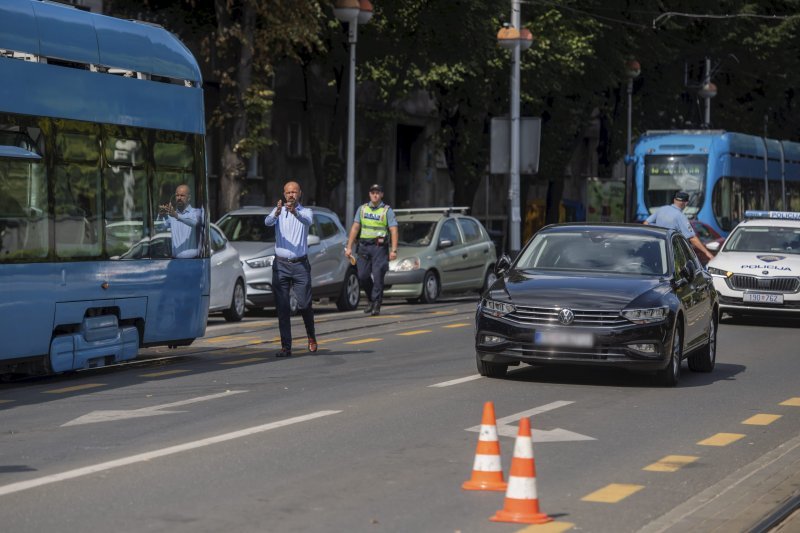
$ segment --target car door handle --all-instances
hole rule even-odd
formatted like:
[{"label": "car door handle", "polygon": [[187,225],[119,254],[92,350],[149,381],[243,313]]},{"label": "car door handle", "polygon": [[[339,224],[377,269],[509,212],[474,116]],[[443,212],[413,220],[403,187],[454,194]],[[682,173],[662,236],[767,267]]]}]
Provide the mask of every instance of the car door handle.
[{"label": "car door handle", "polygon": [[463,255],[462,253],[462,258],[467,258],[468,256],[467,252],[466,254],[465,252]]}]

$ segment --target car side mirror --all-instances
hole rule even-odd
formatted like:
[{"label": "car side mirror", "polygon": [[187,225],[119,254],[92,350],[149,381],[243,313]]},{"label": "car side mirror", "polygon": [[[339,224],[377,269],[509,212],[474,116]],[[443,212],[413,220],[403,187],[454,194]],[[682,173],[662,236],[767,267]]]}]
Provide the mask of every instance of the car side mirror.
[{"label": "car side mirror", "polygon": [[308,235],[307,238],[307,245],[310,246],[319,244],[321,241],[319,236],[313,235]]},{"label": "car side mirror", "polygon": [[713,241],[706,244],[706,248],[710,251],[714,253],[716,253],[719,251],[721,244],[717,241]]},{"label": "car side mirror", "polygon": [[440,239],[438,246],[438,249],[443,249],[448,248],[453,246],[453,241],[448,239]]},{"label": "car side mirror", "polygon": [[495,266],[494,270],[496,275],[500,276],[504,273],[510,268],[511,264],[511,260],[509,256],[504,253],[498,260]]}]

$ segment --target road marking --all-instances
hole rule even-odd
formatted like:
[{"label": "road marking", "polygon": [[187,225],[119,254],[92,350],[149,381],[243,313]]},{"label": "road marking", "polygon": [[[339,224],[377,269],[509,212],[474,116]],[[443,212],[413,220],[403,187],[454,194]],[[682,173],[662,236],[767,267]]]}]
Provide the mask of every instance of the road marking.
[{"label": "road marking", "polygon": [[253,357],[231,361],[227,361],[218,363],[218,364],[223,365],[232,365],[243,364],[267,360],[263,357]]},{"label": "road marking", "polygon": [[779,405],[790,406],[800,406],[800,397],[794,397],[792,398],[780,403]]},{"label": "road marking", "polygon": [[479,379],[483,376],[476,374],[474,375],[455,379],[435,384],[428,386],[431,387],[445,387],[462,383],[478,379]]},{"label": "road marking", "polygon": [[365,338],[367,339],[363,339],[352,341],[346,342],[345,344],[351,345],[355,345],[367,343],[378,342],[384,340],[381,338]]},{"label": "road marking", "polygon": [[233,390],[179,401],[145,408],[130,410],[104,410],[94,411],[65,423],[60,427],[135,418],[180,413],[184,411],[164,411],[163,409],[182,406],[247,392],[247,390]]},{"label": "road marking", "polygon": [[696,461],[700,458],[696,456],[672,455],[668,455],[656,462],[643,468],[644,471],[663,472],[675,472],[684,466],[685,466]]},{"label": "road marking", "polygon": [[191,372],[190,370],[182,369],[175,369],[173,370],[169,370],[158,372],[143,374],[140,375],[140,377],[160,377],[182,373]]},{"label": "road marking", "polygon": [[550,522],[548,523],[531,525],[522,529],[517,531],[517,533],[562,533],[571,529],[574,527],[574,523],[564,522]]},{"label": "road marking", "polygon": [[698,445],[715,446],[725,446],[730,444],[739,440],[745,436],[744,434],[722,433],[718,433],[713,436],[703,440],[697,443]]},{"label": "road marking", "polygon": [[451,324],[443,326],[443,328],[447,328],[448,329],[466,327],[472,325],[469,323],[454,323],[456,324]]},{"label": "road marking", "polygon": [[392,318],[404,318],[404,315],[387,315],[381,314],[383,315],[377,315],[371,316],[369,317],[373,319]]},{"label": "road marking", "polygon": [[431,333],[432,330],[412,330],[414,331],[410,331],[396,334],[399,336],[410,336],[428,333]]},{"label": "road marking", "polygon": [[766,414],[757,414],[743,421],[742,424],[751,425],[768,425],[782,417],[782,415]]},{"label": "road marking", "polygon": [[80,477],[112,469],[158,458],[248,436],[306,421],[343,412],[330,410],[316,412],[275,422],[252,427],[203,439],[148,452],[55,474],[33,479],[0,486],[0,496],[6,495],[64,480]]},{"label": "road marking", "polygon": [[616,503],[634,494],[645,487],[641,485],[625,484],[619,484],[613,483],[580,499],[583,501],[606,503]]},{"label": "road marking", "polygon": [[15,400],[1,399],[0,400],[0,404],[5,403],[10,403],[14,401]]},{"label": "road marking", "polygon": [[[499,436],[516,437],[518,433],[518,428],[509,424],[516,422],[523,417],[528,417],[539,414],[565,406],[574,403],[573,401],[556,401],[545,405],[501,418],[496,420],[497,428],[497,432]],[[551,430],[532,430],[532,442],[557,442],[576,441],[597,440],[591,437],[560,428],[556,428]],[[465,430],[480,433],[481,426],[477,425]]]},{"label": "road marking", "polygon": [[49,394],[56,394],[72,392],[94,388],[106,386],[105,384],[93,383],[88,384],[80,385],[58,389],[51,390],[42,392]]},{"label": "road marking", "polygon": [[457,312],[455,311],[435,311],[430,314],[437,315],[449,315],[454,314]]}]

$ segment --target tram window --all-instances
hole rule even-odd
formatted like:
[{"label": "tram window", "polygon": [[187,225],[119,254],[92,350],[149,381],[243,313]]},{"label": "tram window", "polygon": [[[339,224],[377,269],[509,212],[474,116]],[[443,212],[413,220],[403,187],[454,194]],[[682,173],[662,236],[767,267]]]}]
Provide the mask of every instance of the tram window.
[{"label": "tram window", "polygon": [[149,237],[149,225],[147,221],[151,212],[148,202],[146,173],[144,167],[144,143],[140,138],[139,131],[129,128],[106,127],[103,142],[104,163],[103,173],[105,197],[104,210],[106,253],[113,259],[118,258],[143,239]]},{"label": "tram window", "polygon": [[56,121],[56,145],[57,151],[53,191],[54,195],[55,245],[56,255],[60,257],[98,257],[101,252],[98,227],[102,212],[101,207],[102,198],[99,165],[100,156],[99,147],[99,128],[94,125],[69,121]]}]

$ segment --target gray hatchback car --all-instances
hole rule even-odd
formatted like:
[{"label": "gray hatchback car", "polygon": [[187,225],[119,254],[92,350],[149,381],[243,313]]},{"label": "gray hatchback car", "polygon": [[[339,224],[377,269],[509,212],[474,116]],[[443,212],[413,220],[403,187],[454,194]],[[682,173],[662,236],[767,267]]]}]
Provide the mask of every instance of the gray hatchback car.
[{"label": "gray hatchback car", "polygon": [[[316,206],[309,206],[313,212],[313,225],[309,228],[308,245],[308,254],[311,267],[313,298],[330,298],[335,301],[339,310],[354,310],[360,301],[360,289],[356,270],[344,255],[344,249],[347,239],[345,230],[335,213],[329,209]],[[275,304],[272,288],[272,265],[275,255],[275,228],[265,226],[264,219],[273,208],[258,206],[248,206],[230,212],[221,217],[217,223],[239,252],[243,264],[247,285],[247,297],[246,304],[249,309],[265,308]],[[292,312],[296,311],[296,302],[292,294]]]},{"label": "gray hatchback car", "polygon": [[395,213],[398,221],[399,240],[398,257],[390,263],[385,280],[384,297],[403,297],[410,301],[435,302],[443,292],[483,291],[495,281],[494,267],[496,260],[496,251],[487,231],[477,219],[466,215],[468,208],[456,207],[397,209]]}]

